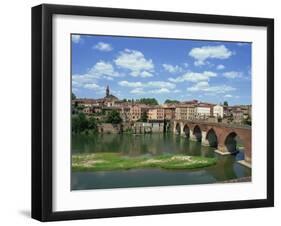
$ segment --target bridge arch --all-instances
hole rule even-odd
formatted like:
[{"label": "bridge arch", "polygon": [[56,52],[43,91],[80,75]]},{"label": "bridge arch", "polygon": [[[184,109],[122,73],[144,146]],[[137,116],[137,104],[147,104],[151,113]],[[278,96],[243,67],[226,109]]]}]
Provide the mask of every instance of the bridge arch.
[{"label": "bridge arch", "polygon": [[183,131],[186,137],[186,138],[190,138],[190,129],[188,125],[186,123],[183,128]]},{"label": "bridge arch", "polygon": [[224,141],[224,145],[225,145],[227,151],[231,153],[235,153],[239,151],[238,144],[238,139],[241,144],[241,140],[242,141],[237,132],[233,131],[229,133],[226,137]]},{"label": "bridge arch", "polygon": [[214,129],[212,128],[207,131],[206,140],[207,140],[210,147],[212,147],[217,148],[218,146],[218,137]]},{"label": "bridge arch", "polygon": [[196,141],[201,142],[202,138],[202,132],[201,128],[197,125],[196,124],[193,130],[193,134],[196,139]]}]

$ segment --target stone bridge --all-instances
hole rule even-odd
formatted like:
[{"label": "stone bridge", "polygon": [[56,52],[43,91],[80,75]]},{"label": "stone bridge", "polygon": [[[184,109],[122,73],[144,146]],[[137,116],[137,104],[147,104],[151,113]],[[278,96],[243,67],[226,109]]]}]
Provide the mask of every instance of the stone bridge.
[{"label": "stone bridge", "polygon": [[192,121],[174,120],[171,124],[174,133],[188,138],[191,140],[200,142],[204,145],[213,147],[218,149],[217,152],[221,154],[231,154],[239,151],[239,148],[237,146],[237,136],[243,144],[244,150],[244,159],[241,163],[250,167],[251,167],[251,127],[247,126],[238,126],[220,123],[200,122]]}]

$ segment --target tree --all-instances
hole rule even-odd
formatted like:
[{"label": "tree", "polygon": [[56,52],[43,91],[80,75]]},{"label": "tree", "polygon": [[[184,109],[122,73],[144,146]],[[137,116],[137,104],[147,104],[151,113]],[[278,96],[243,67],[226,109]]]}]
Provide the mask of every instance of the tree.
[{"label": "tree", "polygon": [[122,118],[120,116],[119,112],[115,110],[113,110],[109,112],[106,118],[106,122],[108,123],[117,124],[122,122]]},{"label": "tree", "polygon": [[146,111],[144,111],[141,115],[140,121],[143,122],[147,122],[148,118],[148,116]]},{"label": "tree", "polygon": [[72,131],[76,133],[82,132],[86,130],[87,128],[88,130],[88,121],[85,115],[85,114],[80,112],[80,113],[76,114],[78,115],[73,115],[72,118]]},{"label": "tree", "polygon": [[167,104],[173,104],[180,103],[180,101],[176,100],[166,99],[164,103]]},{"label": "tree", "polygon": [[224,106],[228,106],[228,102],[226,101],[224,101],[223,104]]},{"label": "tree", "polygon": [[97,132],[98,128],[98,123],[96,119],[97,118],[91,117],[89,117],[88,122],[88,129],[94,131],[92,132]]},{"label": "tree", "polygon": [[73,100],[77,99],[76,98],[76,96],[73,92],[71,98]]},{"label": "tree", "polygon": [[154,98],[142,98],[138,100],[138,103],[150,105],[158,105],[158,103],[156,99]]}]

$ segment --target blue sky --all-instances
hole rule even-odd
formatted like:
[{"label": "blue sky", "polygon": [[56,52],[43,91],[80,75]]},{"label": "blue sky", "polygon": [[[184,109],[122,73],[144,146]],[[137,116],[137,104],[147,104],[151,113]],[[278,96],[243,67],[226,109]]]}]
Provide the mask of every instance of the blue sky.
[{"label": "blue sky", "polygon": [[195,99],[215,103],[220,103],[227,100],[230,105],[239,104],[251,104],[251,43],[234,42],[168,39],[123,37],[116,36],[78,35],[72,34],[72,90],[77,97],[96,98],[100,98],[105,96],[105,88],[108,84],[112,94],[116,95],[119,99],[127,98],[132,99],[136,99],[144,97],[155,97],[161,104],[167,99],[176,99],[181,101]]}]

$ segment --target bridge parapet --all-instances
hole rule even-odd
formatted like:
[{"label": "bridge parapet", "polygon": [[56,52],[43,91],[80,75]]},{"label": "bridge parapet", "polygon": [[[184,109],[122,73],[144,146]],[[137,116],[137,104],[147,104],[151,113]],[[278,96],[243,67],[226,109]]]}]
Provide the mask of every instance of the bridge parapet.
[{"label": "bridge parapet", "polygon": [[172,120],[172,123],[194,124],[206,125],[211,126],[223,127],[232,128],[238,128],[251,130],[251,126],[247,125],[235,124],[231,124],[219,122],[217,123],[213,122],[209,122],[200,120]]}]

